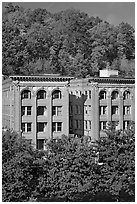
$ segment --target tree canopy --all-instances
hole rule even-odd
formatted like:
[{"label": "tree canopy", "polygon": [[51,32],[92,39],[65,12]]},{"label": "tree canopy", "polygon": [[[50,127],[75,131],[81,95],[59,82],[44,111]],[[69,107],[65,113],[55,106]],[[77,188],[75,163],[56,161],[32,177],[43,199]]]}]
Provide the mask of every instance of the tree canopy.
[{"label": "tree canopy", "polygon": [[[117,26],[112,25],[104,21],[98,17],[89,16],[85,13],[74,9],[70,9],[53,14],[44,9],[39,8],[33,10],[15,6],[10,2],[3,13],[2,31],[2,46],[3,64],[2,73],[6,75],[17,74],[22,75],[51,73],[59,73],[62,75],[69,75],[79,77],[84,77],[88,75],[94,75],[98,70],[103,68],[109,63],[110,67],[118,69],[121,75],[133,77],[134,76],[135,64],[134,60],[135,58],[135,32],[133,27],[127,23],[123,22]],[[123,70],[123,64],[124,62],[124,69]]]},{"label": "tree canopy", "polygon": [[90,138],[85,136],[81,138],[72,137],[63,135],[61,139],[57,138],[48,142],[46,150],[42,151],[33,149],[24,138],[22,138],[16,133],[9,130],[3,132],[2,145],[2,157],[3,161],[2,166],[2,185],[3,201],[14,202],[38,201],[41,202],[43,201],[48,202],[52,201],[91,202],[122,201],[130,202],[135,200],[135,138],[134,125],[130,125],[130,128],[126,131],[115,131],[111,128],[107,130],[107,137],[101,139],[95,143],[90,143]]}]

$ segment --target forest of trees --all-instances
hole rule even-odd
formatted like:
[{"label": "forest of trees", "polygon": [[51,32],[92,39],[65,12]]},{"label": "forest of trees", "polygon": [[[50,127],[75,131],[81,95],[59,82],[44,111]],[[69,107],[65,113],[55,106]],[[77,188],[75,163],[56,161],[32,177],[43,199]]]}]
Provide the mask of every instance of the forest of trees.
[{"label": "forest of trees", "polygon": [[53,14],[45,9],[38,8],[33,10],[29,9],[25,9],[16,5],[9,3],[3,12],[2,33],[2,50],[3,60],[2,62],[3,66],[2,71],[3,75],[25,75],[36,74],[55,73],[59,73],[62,75],[67,75],[77,77],[84,77],[94,75],[98,72],[98,70],[108,66],[113,69],[118,69],[120,76],[130,77],[134,77],[135,67],[135,33],[134,29],[130,24],[122,22],[117,26],[112,25],[98,17],[89,16],[85,13],[74,9],[70,9]]}]

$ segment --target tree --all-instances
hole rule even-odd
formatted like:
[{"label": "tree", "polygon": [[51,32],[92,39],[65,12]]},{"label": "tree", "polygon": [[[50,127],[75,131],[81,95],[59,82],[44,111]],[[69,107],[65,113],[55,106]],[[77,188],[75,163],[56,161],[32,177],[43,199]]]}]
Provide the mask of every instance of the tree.
[{"label": "tree", "polygon": [[123,132],[124,131],[114,131],[110,130],[110,129],[106,131],[107,135],[107,138],[103,138],[100,140],[99,147],[100,159],[103,164],[100,168],[100,178],[98,184],[98,192],[103,192],[111,194],[111,200],[113,197],[113,201],[132,201],[132,203],[135,199],[135,139],[134,124],[131,123],[127,130]]},{"label": "tree", "polygon": [[42,164],[44,161],[41,154],[37,151],[32,148],[25,139],[21,138],[17,133],[9,130],[5,131],[7,132],[3,132],[2,145],[2,197],[4,202],[18,202],[18,201],[22,202],[29,201],[36,193],[35,189],[38,184],[38,177],[41,175],[42,171]]}]

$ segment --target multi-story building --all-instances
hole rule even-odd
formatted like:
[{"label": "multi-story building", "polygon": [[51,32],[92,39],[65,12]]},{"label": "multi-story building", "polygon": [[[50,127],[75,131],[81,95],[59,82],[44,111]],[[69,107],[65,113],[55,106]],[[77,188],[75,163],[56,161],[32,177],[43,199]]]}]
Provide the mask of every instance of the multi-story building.
[{"label": "multi-story building", "polygon": [[8,78],[3,80],[3,109],[2,107],[3,115],[3,127],[11,128],[18,132],[32,143],[37,149],[43,149],[47,140],[57,138],[64,134],[66,135],[73,134],[80,136],[89,136],[93,140],[97,140],[101,136],[105,134],[104,130],[105,130],[107,123],[111,121],[116,124],[116,128],[124,130],[128,127],[129,122],[135,120],[135,80],[130,78],[118,78],[118,71],[106,70],[100,70],[100,77],[93,77],[82,79],[75,79],[71,77],[64,77],[57,75],[29,76],[11,76]]}]

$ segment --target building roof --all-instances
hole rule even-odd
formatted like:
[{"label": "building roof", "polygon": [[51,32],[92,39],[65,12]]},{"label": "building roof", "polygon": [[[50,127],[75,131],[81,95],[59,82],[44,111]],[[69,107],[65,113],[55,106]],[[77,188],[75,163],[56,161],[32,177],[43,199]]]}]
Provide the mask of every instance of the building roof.
[{"label": "building roof", "polygon": [[42,81],[46,81],[50,82],[51,80],[51,82],[58,81],[58,82],[69,81],[72,79],[73,79],[73,77],[61,76],[58,74],[46,74],[42,75],[31,75],[27,76],[13,75],[8,77],[14,81],[18,81],[16,80],[21,81],[29,81],[31,82],[36,81],[40,81],[40,82]]},{"label": "building roof", "polygon": [[88,81],[89,83],[93,82],[104,83],[114,83],[125,84],[129,84],[127,83],[131,84],[135,84],[135,78],[128,78],[114,77],[92,77],[94,78],[90,78]]}]

